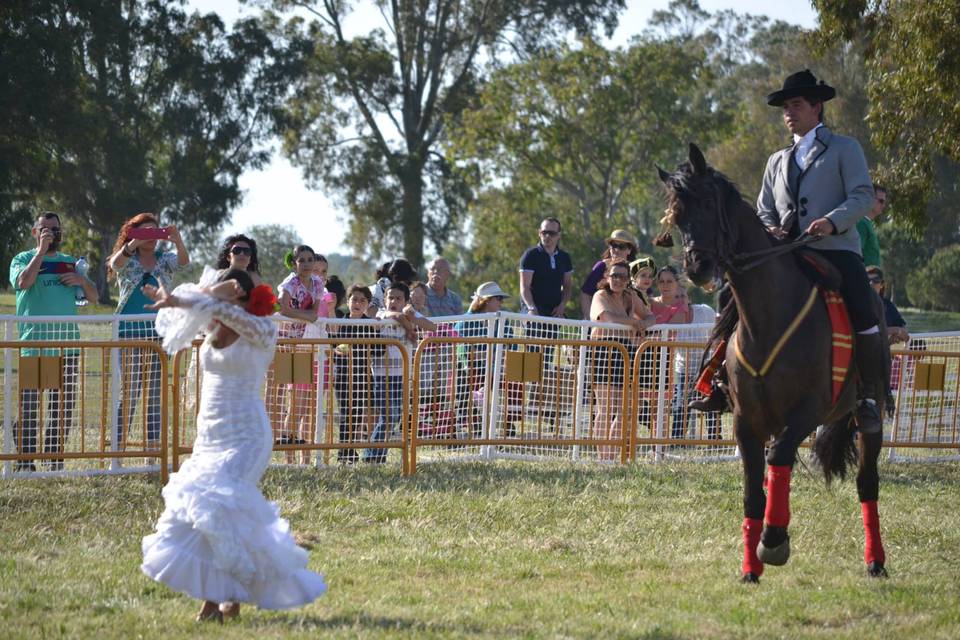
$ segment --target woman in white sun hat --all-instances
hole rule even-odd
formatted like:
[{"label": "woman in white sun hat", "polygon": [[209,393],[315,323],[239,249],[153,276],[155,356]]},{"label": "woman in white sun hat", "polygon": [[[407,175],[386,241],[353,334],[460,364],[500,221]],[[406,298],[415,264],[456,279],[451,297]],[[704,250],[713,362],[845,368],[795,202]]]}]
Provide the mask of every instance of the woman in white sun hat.
[{"label": "woman in white sun hat", "polygon": [[[487,345],[464,344],[457,347],[458,374],[457,379],[458,413],[468,413],[472,437],[480,437],[480,423],[479,418],[483,400],[482,395],[487,374]],[[503,300],[510,297],[496,282],[490,281],[480,285],[473,294],[467,315],[493,313],[500,311]],[[461,337],[488,337],[488,323],[486,319],[468,320],[459,321],[455,326],[455,331]]]}]

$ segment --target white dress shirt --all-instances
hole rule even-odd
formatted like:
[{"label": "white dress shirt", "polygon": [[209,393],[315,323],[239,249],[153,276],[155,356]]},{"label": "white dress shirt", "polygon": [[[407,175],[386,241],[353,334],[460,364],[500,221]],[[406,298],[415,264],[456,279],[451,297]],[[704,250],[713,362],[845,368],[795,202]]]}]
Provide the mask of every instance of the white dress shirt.
[{"label": "white dress shirt", "polygon": [[807,158],[808,154],[816,138],[816,130],[824,125],[820,122],[803,136],[793,135],[795,146],[794,158],[801,171],[806,170]]}]

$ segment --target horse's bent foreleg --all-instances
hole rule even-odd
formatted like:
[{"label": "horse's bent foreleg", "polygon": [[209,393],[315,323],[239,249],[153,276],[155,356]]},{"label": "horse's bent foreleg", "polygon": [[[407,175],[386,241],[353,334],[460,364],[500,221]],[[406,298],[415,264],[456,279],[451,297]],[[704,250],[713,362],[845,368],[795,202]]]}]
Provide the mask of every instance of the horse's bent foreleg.
[{"label": "horse's bent foreleg", "polygon": [[860,433],[859,438],[857,489],[861,507],[865,537],[864,558],[868,568],[868,574],[875,577],[886,576],[885,563],[885,554],[881,538],[877,504],[879,489],[879,476],[877,463],[882,445],[882,433]]},{"label": "horse's bent foreleg", "polygon": [[751,431],[734,427],[742,460],[744,488],[744,517],[742,529],[744,547],[741,577],[744,582],[757,582],[763,571],[763,564],[759,559],[756,551],[759,543],[766,500],[763,487],[764,460],[763,455],[763,444]]},{"label": "horse's bent foreleg", "polygon": [[765,563],[779,566],[785,564],[789,558],[790,552],[789,537],[787,530],[790,520],[789,498],[792,469],[800,442],[809,434],[809,430],[795,427],[786,427],[768,451],[766,485],[768,495],[764,516],[764,525],[757,556]]}]

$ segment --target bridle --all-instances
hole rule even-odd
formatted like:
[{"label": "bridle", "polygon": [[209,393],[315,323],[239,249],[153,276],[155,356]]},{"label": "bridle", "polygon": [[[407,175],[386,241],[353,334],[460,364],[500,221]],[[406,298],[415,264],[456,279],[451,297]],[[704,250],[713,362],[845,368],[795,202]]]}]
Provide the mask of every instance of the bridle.
[{"label": "bridle", "polygon": [[[719,194],[717,189],[713,189],[714,195],[715,213],[720,233],[717,234],[716,246],[710,247],[697,244],[691,240],[690,244],[684,243],[684,254],[696,252],[714,256],[719,266],[728,272],[739,274],[750,270],[774,258],[791,252],[820,240],[822,236],[811,236],[804,233],[792,241],[758,250],[740,253],[736,253],[731,243],[731,232],[730,221],[726,211],[726,207]],[[672,211],[668,209],[668,216],[673,215]]]}]

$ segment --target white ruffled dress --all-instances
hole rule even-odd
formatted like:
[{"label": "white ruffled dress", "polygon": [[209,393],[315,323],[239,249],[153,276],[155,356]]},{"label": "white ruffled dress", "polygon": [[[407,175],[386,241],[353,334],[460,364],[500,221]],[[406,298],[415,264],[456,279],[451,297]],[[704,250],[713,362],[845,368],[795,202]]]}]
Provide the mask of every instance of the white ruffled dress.
[{"label": "white ruffled dress", "polygon": [[162,491],[166,506],[153,533],[142,540],[144,574],[192,597],[215,602],[247,602],[264,609],[284,609],[308,604],[327,590],[322,575],[307,570],[308,552],[296,545],[288,522],[280,517],[277,505],[265,499],[257,487],[272,452],[272,434],[259,389],[272,358],[276,337],[274,321],[249,314],[240,307],[211,298],[194,285],[181,285],[173,292],[189,306],[161,309],[155,324],[170,354],[189,345],[200,330],[216,319],[237,332],[241,337],[228,347],[217,349],[204,342],[200,354],[204,373],[193,453]]}]

